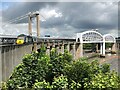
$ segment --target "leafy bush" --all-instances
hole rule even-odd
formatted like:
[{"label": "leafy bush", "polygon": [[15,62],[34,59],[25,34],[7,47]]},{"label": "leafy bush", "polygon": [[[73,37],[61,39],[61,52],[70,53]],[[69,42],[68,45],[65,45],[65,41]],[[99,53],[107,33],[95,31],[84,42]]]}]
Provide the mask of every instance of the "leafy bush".
[{"label": "leafy bush", "polygon": [[62,89],[63,88],[64,89],[68,88],[68,81],[67,77],[66,77],[62,75],[56,78],[54,78],[54,81],[52,83],[53,88]]},{"label": "leafy bush", "polygon": [[47,55],[43,54],[44,53],[42,49],[41,48],[41,52],[39,53],[35,53],[35,52],[31,54],[26,55],[23,59],[21,64],[20,64],[16,67],[11,75],[9,80],[7,82],[7,87],[10,89],[25,88],[32,88],[32,87],[36,81],[43,81],[44,77],[45,79],[46,73],[48,70],[48,64],[50,59],[49,58]]},{"label": "leafy bush", "polygon": [[84,87],[84,83],[89,81],[91,77],[91,73],[90,64],[85,61],[83,61],[79,60],[79,61],[74,62],[71,64],[65,67],[65,71],[64,72],[67,77],[69,82],[68,83],[74,87],[77,88],[77,87],[82,88]]},{"label": "leafy bush", "polygon": [[48,70],[46,78],[46,81],[50,82],[51,85],[55,76],[56,77],[57,77],[64,73],[63,70],[67,63],[71,62],[72,60],[72,55],[70,55],[67,51],[63,54],[59,53],[61,54],[57,54],[55,49],[54,48],[51,50],[50,57],[50,61],[48,66]]},{"label": "leafy bush", "polygon": [[50,82],[46,82],[45,80],[41,82],[37,82],[33,85],[33,89],[41,89],[52,88],[49,83]]},{"label": "leafy bush", "polygon": [[114,72],[110,72],[110,66],[107,64],[99,65],[98,61],[95,60],[90,63],[88,62],[88,58],[82,58],[78,60],[74,61],[72,59],[72,55],[67,52],[66,50],[64,54],[59,53],[61,54],[56,53],[56,49],[53,48],[50,53],[50,56],[46,55],[45,51],[46,51],[44,47],[43,47],[38,51],[40,52],[34,52],[31,54],[26,55],[22,60],[22,63],[17,66],[14,70],[10,77],[7,81],[3,88],[7,88],[9,90],[14,90],[22,88],[38,89],[40,88],[44,90],[47,88],[51,89],[49,90],[58,89],[62,89],[64,88],[69,90],[70,89],[72,90],[88,88],[118,88],[118,87],[120,84],[120,79],[116,73]]},{"label": "leafy bush", "polygon": [[17,66],[14,70],[9,79],[7,82],[7,88],[11,89],[24,88],[32,88],[35,83],[38,82],[43,82],[44,80],[48,82],[50,82],[51,85],[54,79],[54,77],[57,77],[61,75],[62,73],[63,75],[63,69],[66,64],[72,60],[72,59],[71,55],[67,52],[66,52],[63,54],[56,54],[56,50],[54,49],[53,48],[50,54],[50,58],[49,56],[45,54],[45,49],[43,46],[40,51],[39,49],[39,53],[34,52],[31,54],[25,55],[22,60],[22,63]]},{"label": "leafy bush", "polygon": [[116,78],[117,74],[115,72],[109,73],[105,73],[105,74],[101,72],[101,73],[94,75],[94,77],[92,77],[92,78],[90,82],[91,83],[86,84],[85,88],[118,88],[118,87],[120,84],[118,83],[119,81],[117,76]]},{"label": "leafy bush", "polygon": [[100,66],[98,62],[99,61],[95,61],[97,60],[90,62],[92,63],[89,63],[83,60],[79,60],[79,61],[74,62],[71,64],[65,67],[65,76],[67,76],[69,85],[71,85],[68,87],[73,88],[77,88],[79,87],[80,89],[87,88],[118,88],[119,84],[119,82],[117,74],[113,72],[110,72],[110,69],[108,64],[105,64],[101,65],[101,68]]}]

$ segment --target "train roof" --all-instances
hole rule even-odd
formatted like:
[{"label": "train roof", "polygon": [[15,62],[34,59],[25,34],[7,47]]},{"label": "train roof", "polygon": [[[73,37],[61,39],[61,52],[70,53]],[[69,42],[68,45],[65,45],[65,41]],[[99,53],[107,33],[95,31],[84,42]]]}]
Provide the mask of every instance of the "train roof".
[{"label": "train roof", "polygon": [[28,36],[24,34],[20,34],[19,36],[18,34],[18,38],[20,36]]}]

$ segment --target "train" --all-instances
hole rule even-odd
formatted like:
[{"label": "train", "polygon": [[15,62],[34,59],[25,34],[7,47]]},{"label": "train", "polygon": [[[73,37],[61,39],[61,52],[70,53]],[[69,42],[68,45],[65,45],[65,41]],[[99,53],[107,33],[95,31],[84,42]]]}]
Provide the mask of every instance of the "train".
[{"label": "train", "polygon": [[21,34],[17,36],[16,44],[23,44],[30,43],[37,42],[37,38],[29,35]]},{"label": "train", "polygon": [[67,41],[71,41],[75,42],[76,40],[77,39],[63,38],[58,38],[50,37],[50,35],[45,35],[45,37],[36,37],[28,35],[22,34],[21,34],[17,36],[16,44],[28,44],[26,43],[30,44],[28,43],[41,42],[57,42],[62,43],[64,41],[69,42]]}]

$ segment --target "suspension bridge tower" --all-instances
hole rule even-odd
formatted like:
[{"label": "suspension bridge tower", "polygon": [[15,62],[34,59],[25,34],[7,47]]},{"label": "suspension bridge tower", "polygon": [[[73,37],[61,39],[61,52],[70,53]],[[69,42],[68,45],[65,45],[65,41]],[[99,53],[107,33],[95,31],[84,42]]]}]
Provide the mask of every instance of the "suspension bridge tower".
[{"label": "suspension bridge tower", "polygon": [[37,33],[37,37],[41,36],[40,35],[40,19],[39,12],[35,11],[37,12],[31,12],[33,13],[30,12],[28,16],[28,27],[29,35],[32,36],[32,18],[36,18],[36,23]]}]

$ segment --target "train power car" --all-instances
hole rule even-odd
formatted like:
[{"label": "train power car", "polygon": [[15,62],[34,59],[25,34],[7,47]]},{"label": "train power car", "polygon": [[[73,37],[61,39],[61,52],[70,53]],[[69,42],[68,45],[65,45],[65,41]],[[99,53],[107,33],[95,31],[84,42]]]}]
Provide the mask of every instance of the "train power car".
[{"label": "train power car", "polygon": [[36,38],[34,37],[23,34],[19,34],[21,35],[18,35],[16,42],[16,44],[21,44],[32,43],[36,41]]}]

